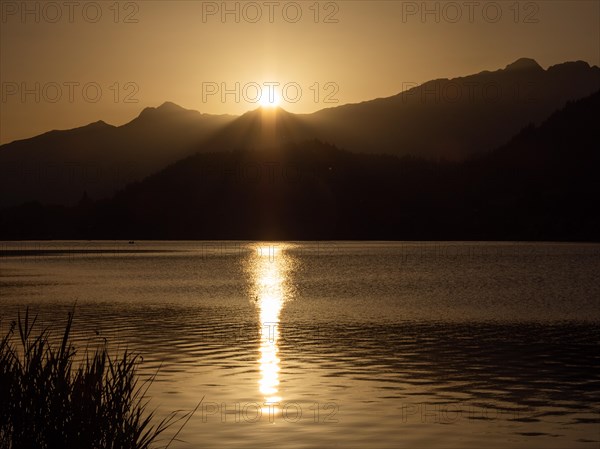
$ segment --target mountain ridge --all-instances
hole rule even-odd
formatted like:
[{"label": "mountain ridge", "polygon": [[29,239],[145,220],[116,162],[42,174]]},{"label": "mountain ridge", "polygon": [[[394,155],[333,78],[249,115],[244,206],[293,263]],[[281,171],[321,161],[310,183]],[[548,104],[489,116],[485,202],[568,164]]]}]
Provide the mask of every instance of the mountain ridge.
[{"label": "mountain ridge", "polygon": [[541,66],[535,59],[529,58],[520,58],[512,63],[507,65],[504,70],[514,70],[512,71],[530,70],[536,71],[545,70]]},{"label": "mountain ridge", "polygon": [[600,112],[600,95],[600,90],[593,95],[569,103],[538,126],[526,127],[503,146],[463,162],[422,160],[408,156],[402,157],[349,152],[315,140],[298,144],[290,142],[269,151],[235,150],[191,155],[148,177],[121,190],[111,200],[91,201],[84,195],[78,205],[70,208],[46,207],[31,203],[0,212],[0,231],[6,238],[149,239],[372,240],[489,240],[600,241],[600,209],[593,207],[600,192],[596,171],[600,163],[600,153],[596,148],[596,118]]},{"label": "mountain ridge", "polygon": [[[426,81],[416,86],[411,87],[408,91],[418,88],[429,83],[463,80],[475,76],[507,71],[519,71],[533,68],[537,71],[538,67],[542,71],[559,71],[568,68],[580,67],[593,70],[596,69],[600,74],[600,67],[595,65],[591,65],[587,62],[582,60],[570,61],[554,64],[545,69],[533,58],[520,58],[509,64],[503,69],[498,69],[494,71],[484,70],[474,74],[449,78],[438,78]],[[142,116],[152,112],[171,113],[181,113],[186,112],[197,113],[201,115],[220,117],[232,117],[237,118],[262,108],[261,107],[249,110],[239,115],[226,113],[220,114],[204,113],[198,110],[185,108],[172,101],[165,101],[157,107],[148,106],[142,109],[138,115],[130,121],[120,125],[113,125],[108,123],[101,119],[90,123],[86,125],[77,126],[73,128],[57,129],[47,131],[41,134],[11,141],[0,145],[0,149],[5,146],[19,141],[31,139],[55,131],[70,131],[80,129],[96,123],[103,123],[113,127],[119,128],[128,125]],[[335,106],[323,108],[310,113],[292,113],[279,106],[276,108],[289,114],[300,116],[309,116],[324,111],[333,110],[350,106],[364,105],[373,102],[392,99],[406,95],[407,91],[402,91],[390,96],[369,99],[354,103],[347,103]]]},{"label": "mountain ridge", "polygon": [[[156,107],[144,108],[136,118],[120,126],[110,125],[101,120],[70,130],[57,130],[0,146],[0,207],[36,200],[46,204],[74,204],[85,190],[93,198],[109,197],[130,182],[138,181],[181,159],[199,152],[213,152],[242,147],[255,148],[316,139],[353,152],[416,156],[420,158],[461,160],[501,145],[530,123],[538,124],[570,100],[581,98],[600,88],[600,68],[578,61],[556,64],[545,70],[534,69],[540,64],[531,59],[521,58],[502,69],[450,79],[438,78],[393,96],[322,109],[310,114],[294,114],[280,108],[273,110],[257,108],[239,116],[206,114],[167,101]],[[493,101],[486,97],[486,86],[504,93]],[[452,92],[462,92],[457,100],[451,99]],[[477,87],[471,94],[467,89],[471,82]]]}]

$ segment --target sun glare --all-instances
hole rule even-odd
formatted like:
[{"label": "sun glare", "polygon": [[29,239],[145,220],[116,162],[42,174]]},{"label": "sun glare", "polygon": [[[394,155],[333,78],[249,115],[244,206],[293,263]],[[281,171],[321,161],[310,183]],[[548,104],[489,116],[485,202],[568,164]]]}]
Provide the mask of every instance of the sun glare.
[{"label": "sun glare", "polygon": [[274,108],[280,105],[280,98],[278,94],[274,92],[269,92],[269,89],[264,89],[262,93],[261,97],[259,101],[260,106],[264,108]]}]

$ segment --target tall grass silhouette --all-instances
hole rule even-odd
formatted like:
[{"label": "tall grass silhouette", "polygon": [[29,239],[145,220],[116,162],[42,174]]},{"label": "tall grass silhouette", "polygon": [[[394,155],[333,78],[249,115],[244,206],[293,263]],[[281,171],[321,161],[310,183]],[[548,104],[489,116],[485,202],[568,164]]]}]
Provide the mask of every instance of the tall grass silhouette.
[{"label": "tall grass silhouette", "polygon": [[[88,449],[146,449],[159,447],[168,448],[195,411],[186,412],[174,411],[162,420],[155,420],[154,411],[147,411],[149,398],[146,393],[155,376],[141,382],[136,373],[139,358],[126,350],[120,355],[110,357],[106,344],[92,352],[86,348],[82,358],[76,358],[77,352],[70,339],[74,312],[69,313],[62,339],[54,343],[47,328],[34,335],[33,330],[38,316],[31,318],[28,309],[23,319],[20,313],[0,342],[0,448],[5,449]],[[178,422],[183,424],[169,441],[159,446],[159,438],[169,428]]]}]

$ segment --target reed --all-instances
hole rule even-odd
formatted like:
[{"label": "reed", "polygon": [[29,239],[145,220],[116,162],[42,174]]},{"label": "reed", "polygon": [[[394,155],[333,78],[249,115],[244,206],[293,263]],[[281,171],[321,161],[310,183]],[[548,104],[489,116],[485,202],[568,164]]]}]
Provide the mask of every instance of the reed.
[{"label": "reed", "polygon": [[[77,352],[70,339],[74,313],[70,312],[61,340],[51,340],[48,328],[33,334],[37,317],[31,318],[28,309],[23,318],[19,315],[0,342],[0,448],[5,449],[88,449],[143,449],[169,446],[196,410],[186,413],[177,410],[161,420],[156,420],[154,411],[148,411],[148,388],[156,376],[141,382],[137,374],[138,357],[126,351],[116,356],[110,356],[106,344],[92,352],[86,348],[82,358],[76,359]],[[159,438],[169,428],[179,422],[183,423],[175,435],[165,444],[158,446]]]}]

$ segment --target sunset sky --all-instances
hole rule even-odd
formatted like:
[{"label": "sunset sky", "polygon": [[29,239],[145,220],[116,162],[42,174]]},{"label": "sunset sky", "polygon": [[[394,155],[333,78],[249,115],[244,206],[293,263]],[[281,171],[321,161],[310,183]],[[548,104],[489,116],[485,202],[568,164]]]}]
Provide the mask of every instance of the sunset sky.
[{"label": "sunset sky", "polygon": [[[222,17],[223,2],[166,1],[110,2],[28,2],[25,12],[21,2],[1,1],[0,76],[2,83],[0,143],[25,138],[53,129],[75,128],[101,119],[118,126],[136,117],[145,106],[157,106],[168,100],[200,112],[240,114],[260,106],[243,98],[254,98],[256,84],[266,91],[265,82],[281,83],[274,91],[281,98],[280,87],[292,82],[289,98],[299,97],[296,103],[281,101],[281,107],[292,112],[310,112],[335,105],[394,95],[410,85],[441,77],[449,78],[503,67],[521,57],[535,58],[544,68],[564,61],[581,60],[600,66],[600,1],[483,2],[427,2],[430,13],[423,16],[423,2],[382,1],[298,2],[226,2],[226,9],[239,12],[238,23],[234,12]],[[231,93],[224,100],[218,91],[224,82],[232,91],[239,82],[239,103]],[[337,104],[324,102],[327,95]]]}]

